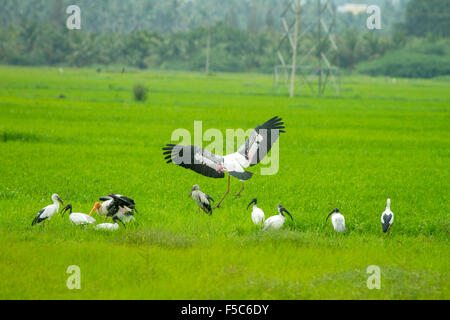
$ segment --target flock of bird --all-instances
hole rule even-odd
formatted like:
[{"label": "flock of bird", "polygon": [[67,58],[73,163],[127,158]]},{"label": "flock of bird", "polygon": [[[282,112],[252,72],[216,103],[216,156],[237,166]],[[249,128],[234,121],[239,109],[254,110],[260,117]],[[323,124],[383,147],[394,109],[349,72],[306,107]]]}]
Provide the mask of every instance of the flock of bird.
[{"label": "flock of bird", "polygon": [[[137,212],[134,200],[125,196],[111,193],[107,196],[102,196],[99,200],[103,202],[95,202],[95,203],[89,215],[84,213],[74,212],[71,204],[69,204],[62,209],[61,214],[63,217],[66,212],[69,212],[69,219],[74,225],[84,226],[94,224],[97,220],[91,216],[96,210],[99,216],[104,216],[104,223],[95,225],[94,228],[100,230],[115,230],[119,229],[119,221],[125,228],[125,224],[134,219],[134,212]],[[53,203],[41,209],[33,220],[32,225],[48,223],[48,224],[53,215],[59,212],[60,204],[64,206],[64,203],[58,194],[53,194],[51,198]],[[106,223],[107,218],[112,217],[113,223]]]},{"label": "flock of bird", "polygon": [[[266,156],[285,128],[281,118],[276,116],[253,129],[245,143],[234,153],[223,156],[213,154],[200,147],[191,145],[186,146],[171,144],[167,144],[163,149],[163,154],[168,163],[172,162],[177,165],[208,177],[215,178],[224,178],[227,172],[228,180],[227,191],[215,207],[212,207],[213,198],[201,191],[197,184],[193,186],[189,194],[196,202],[199,210],[211,215],[213,210],[218,208],[229,193],[230,189],[230,177],[233,176],[241,181],[242,187],[235,197],[240,197],[244,187],[244,182],[250,179],[254,174],[244,169],[258,164]],[[95,225],[95,229],[115,230],[119,228],[118,221],[124,225],[134,219],[134,212],[137,212],[134,200],[122,195],[112,193],[107,196],[100,197],[100,202],[95,203],[89,215],[82,213],[73,213],[70,203],[62,209],[62,217],[69,210],[69,220],[76,225],[86,225],[93,224],[97,221],[92,217],[93,212],[97,211],[98,215],[106,217],[104,223]],[[264,211],[257,206],[257,199],[255,198],[248,204],[247,209],[253,204],[251,217],[255,225],[260,225],[264,230],[281,228],[284,224],[287,215],[293,220],[291,213],[279,203],[277,207],[278,214],[265,219]],[[33,221],[32,225],[48,222],[54,214],[59,212],[60,204],[65,205],[58,194],[52,194],[53,204],[41,209]],[[337,208],[327,215],[326,221],[331,215],[331,222],[336,232],[345,232],[345,218]],[[387,206],[381,217],[382,229],[384,233],[389,233],[395,216],[390,209],[390,199],[387,199]],[[114,223],[106,223],[107,217],[111,217]]]},{"label": "flock of bird", "polygon": [[[244,170],[259,163],[266,156],[285,128],[281,118],[276,116],[253,129],[245,143],[234,153],[223,156],[217,155],[207,151],[200,147],[191,145],[186,146],[171,144],[167,144],[163,149],[163,154],[168,163],[173,163],[186,169],[190,169],[204,176],[212,178],[224,178],[226,172],[228,175],[228,183],[227,190],[224,195],[215,207],[212,207],[213,198],[201,191],[197,184],[193,186],[189,195],[196,201],[199,210],[211,215],[213,210],[219,208],[221,204],[230,191],[230,177],[233,176],[241,181],[242,187],[235,197],[240,197],[244,187],[244,182],[250,179],[254,173]],[[265,220],[264,212],[257,206],[257,200],[255,197],[246,208],[253,204],[253,208],[251,216],[254,223],[263,226],[264,230],[281,228],[285,221],[285,213],[293,220],[292,216],[280,203],[277,207],[278,215],[272,216]],[[331,221],[335,231],[340,232],[345,232],[345,218],[336,207],[327,217],[326,220],[331,216]],[[390,209],[390,199],[388,199],[386,209],[382,214],[381,219],[383,232],[389,233],[393,222],[394,216]]]}]

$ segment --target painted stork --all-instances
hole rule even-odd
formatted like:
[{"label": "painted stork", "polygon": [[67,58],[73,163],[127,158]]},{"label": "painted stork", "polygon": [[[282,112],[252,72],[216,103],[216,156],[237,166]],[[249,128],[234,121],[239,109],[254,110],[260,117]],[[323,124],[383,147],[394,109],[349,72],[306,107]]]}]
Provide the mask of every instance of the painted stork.
[{"label": "painted stork", "polygon": [[257,207],[257,198],[255,198],[248,204],[247,209],[253,204],[253,207],[251,215],[252,221],[257,225],[263,225],[264,223],[265,216],[263,210]]},{"label": "painted stork", "polygon": [[382,214],[381,217],[382,229],[384,233],[386,233],[390,234],[390,230],[393,222],[394,220],[394,215],[392,211],[390,209],[390,200],[388,197],[387,201],[387,205],[385,210]]},{"label": "painted stork", "polygon": [[271,229],[280,229],[283,225],[285,221],[285,217],[284,213],[287,213],[291,219],[292,221],[293,219],[290,213],[280,204],[279,204],[277,208],[277,209],[279,213],[278,215],[272,216],[267,219],[264,224],[264,230]]},{"label": "painted stork", "polygon": [[336,208],[327,216],[326,220],[326,222],[331,215],[331,221],[335,231],[338,232],[344,232],[346,231],[345,224],[345,219],[343,215],[339,212],[338,208]]},{"label": "painted stork", "polygon": [[197,185],[198,184],[194,185],[189,194],[189,197],[192,197],[196,202],[198,206],[199,213],[200,213],[200,209],[207,213],[211,215],[212,214],[211,201],[214,201],[213,198],[199,190],[199,186]]},{"label": "painted stork", "polygon": [[116,216],[124,222],[128,222],[134,218],[133,214],[136,209],[134,200],[122,195],[112,193],[107,196],[103,196],[99,199],[103,203],[97,202],[95,203],[89,215],[90,217],[96,209],[98,214],[105,217],[104,222],[109,217]]},{"label": "painted stork", "polygon": [[92,217],[84,213],[72,212],[72,208],[73,209],[71,204],[69,204],[63,209],[62,213],[62,217],[68,210],[69,212],[69,218],[72,223],[76,225],[80,225],[82,226],[90,224],[92,224],[97,220]]},{"label": "painted stork", "polygon": [[47,220],[47,224],[53,215],[59,211],[60,202],[63,206],[64,204],[62,200],[59,196],[58,194],[53,194],[51,198],[53,202],[53,204],[47,206],[40,210],[34,219],[32,223],[32,226],[36,224],[39,224],[44,221]]},{"label": "painted stork", "polygon": [[284,124],[281,118],[276,116],[255,128],[251,133],[243,145],[239,148],[237,152],[223,156],[216,155],[207,151],[200,147],[191,145],[187,146],[168,144],[163,148],[163,154],[168,163],[172,162],[177,165],[194,171],[205,176],[213,178],[224,178],[227,171],[228,175],[228,184],[226,192],[214,209],[219,208],[222,202],[229,193],[230,189],[230,175],[241,181],[242,186],[239,192],[234,196],[239,197],[244,189],[244,182],[250,179],[254,174],[244,169],[257,164],[265,157],[279,137],[280,133],[284,132]]},{"label": "painted stork", "polygon": [[119,225],[118,222],[121,222],[124,227],[126,228],[125,224],[116,216],[113,216],[112,219],[114,223],[104,223],[94,226],[94,229],[99,230],[105,230],[112,231],[117,230],[119,229]]}]

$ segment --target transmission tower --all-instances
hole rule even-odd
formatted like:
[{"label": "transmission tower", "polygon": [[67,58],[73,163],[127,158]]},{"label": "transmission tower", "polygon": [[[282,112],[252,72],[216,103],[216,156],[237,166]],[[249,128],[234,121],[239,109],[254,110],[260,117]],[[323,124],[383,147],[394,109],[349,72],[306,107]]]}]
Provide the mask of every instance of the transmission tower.
[{"label": "transmission tower", "polygon": [[[274,72],[274,86],[280,87],[280,84],[287,85],[290,97],[294,97],[295,92],[301,92],[302,88],[307,84],[313,94],[322,95],[330,82],[333,86],[335,93],[340,95],[340,83],[339,68],[332,64],[331,59],[333,53],[337,59],[338,48],[336,42],[336,8],[333,0],[288,0],[281,16],[281,23],[283,31],[276,53],[278,59],[281,64],[276,64]],[[300,83],[295,84],[298,76],[300,76]]]}]

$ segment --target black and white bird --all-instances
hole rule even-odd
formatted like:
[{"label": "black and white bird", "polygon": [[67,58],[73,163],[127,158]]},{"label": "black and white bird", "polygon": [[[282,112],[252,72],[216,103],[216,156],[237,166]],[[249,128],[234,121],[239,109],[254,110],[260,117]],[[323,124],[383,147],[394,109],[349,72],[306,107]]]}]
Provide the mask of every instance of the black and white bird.
[{"label": "black and white bird", "polygon": [[201,191],[200,190],[198,185],[197,184],[192,187],[192,188],[189,194],[189,197],[191,197],[196,201],[198,208],[200,214],[200,209],[204,211],[205,213],[212,214],[212,211],[211,202],[215,201],[213,199],[213,198]]},{"label": "black and white bird", "polygon": [[119,225],[118,222],[121,222],[124,227],[126,228],[125,224],[116,216],[113,216],[112,219],[114,223],[104,223],[94,226],[94,229],[99,230],[103,230],[112,231],[117,230],[119,229]]},{"label": "black and white bird", "polygon": [[107,196],[102,196],[99,200],[104,202],[96,202],[89,215],[90,217],[93,212],[97,210],[97,213],[102,216],[105,216],[105,222],[108,217],[112,217],[117,216],[121,221],[126,223],[134,219],[134,211],[138,212],[137,211],[134,200],[125,196],[111,193]]},{"label": "black and white bird", "polygon": [[32,226],[36,224],[39,224],[44,221],[47,220],[47,224],[51,218],[55,213],[59,212],[60,204],[64,205],[63,201],[61,199],[58,194],[53,194],[51,198],[53,202],[53,204],[47,206],[40,210],[34,219],[32,223]]},{"label": "black and white bird", "polygon": [[293,219],[290,213],[280,204],[279,204],[277,208],[279,214],[274,216],[269,217],[266,221],[265,219],[264,228],[264,230],[273,229],[280,229],[283,225],[285,221],[285,217],[284,213],[288,214],[290,217],[292,221]]},{"label": "black and white bird", "polygon": [[338,232],[344,232],[346,231],[345,224],[345,219],[343,215],[339,212],[338,208],[336,208],[327,216],[326,221],[331,215],[331,221],[335,231]]},{"label": "black and white bird", "polygon": [[248,204],[247,209],[253,204],[253,206],[251,216],[253,223],[257,225],[263,225],[264,223],[265,216],[263,210],[257,207],[257,198],[253,198],[251,202]]},{"label": "black and white bird", "polygon": [[62,216],[68,211],[69,211],[69,218],[72,223],[76,225],[80,225],[82,226],[95,223],[96,219],[84,213],[72,212],[73,209],[71,204],[68,204],[64,209],[63,207]]},{"label": "black and white bird", "polygon": [[241,181],[242,186],[239,192],[234,196],[239,197],[244,189],[244,182],[250,179],[254,173],[244,170],[257,164],[265,157],[279,137],[280,133],[284,132],[284,124],[280,117],[275,117],[258,126],[253,130],[243,145],[239,148],[237,152],[224,156],[216,155],[207,151],[200,147],[191,145],[185,146],[172,144],[168,144],[163,148],[165,157],[168,163],[172,162],[177,165],[194,171],[205,176],[213,178],[224,178],[227,171],[228,175],[228,186],[226,192],[215,208],[219,208],[222,202],[228,194],[230,190],[230,175]]},{"label": "black and white bird", "polygon": [[390,200],[388,197],[387,201],[387,205],[385,210],[382,214],[381,217],[382,229],[384,233],[388,233],[389,235],[391,227],[394,220],[394,215],[392,211],[390,209]]}]

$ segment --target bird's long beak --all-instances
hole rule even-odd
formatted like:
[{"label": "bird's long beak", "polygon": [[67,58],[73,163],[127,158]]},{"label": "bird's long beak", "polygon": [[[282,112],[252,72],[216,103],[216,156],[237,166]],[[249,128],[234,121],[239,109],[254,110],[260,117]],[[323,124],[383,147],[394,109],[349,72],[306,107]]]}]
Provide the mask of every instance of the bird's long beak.
[{"label": "bird's long beak", "polygon": [[257,202],[253,199],[248,205],[247,208],[247,210],[250,206],[251,205],[254,203],[255,203]]},{"label": "bird's long beak", "polygon": [[193,196],[192,195],[192,190],[191,190],[188,196],[189,197]]},{"label": "bird's long beak", "polygon": [[63,209],[61,213],[62,213],[62,217],[63,217],[65,213],[69,210],[71,210],[70,204],[65,207]]},{"label": "bird's long beak", "polygon": [[95,204],[94,206],[90,212],[89,216],[91,216],[96,209],[96,208]]},{"label": "bird's long beak", "polygon": [[334,209],[333,211],[329,213],[326,219],[326,222],[330,216],[336,211]]},{"label": "bird's long beak", "polygon": [[283,209],[285,208],[281,209],[281,211],[287,213],[291,219],[292,221],[293,219],[293,218],[291,214],[285,209]]},{"label": "bird's long beak", "polygon": [[64,203],[62,199],[58,196],[57,199],[64,207]]}]

